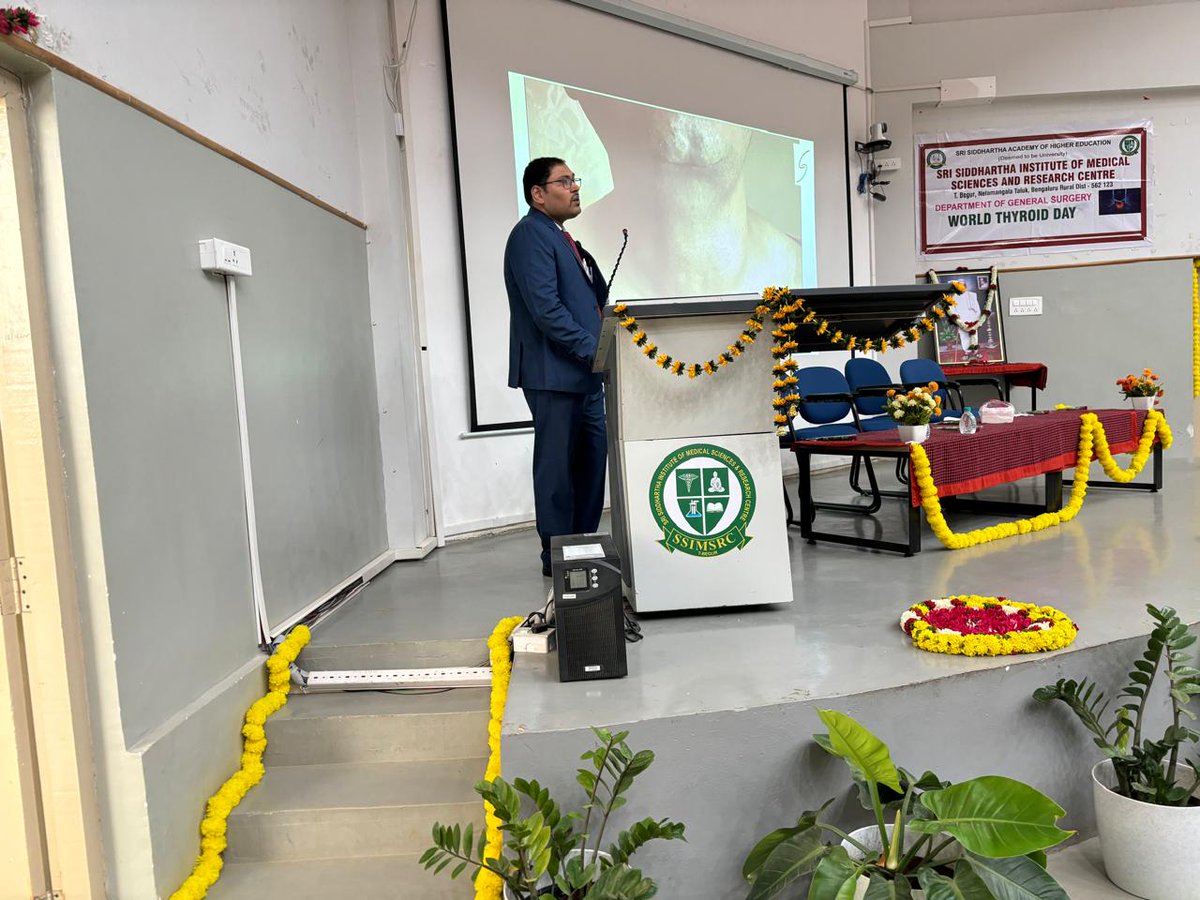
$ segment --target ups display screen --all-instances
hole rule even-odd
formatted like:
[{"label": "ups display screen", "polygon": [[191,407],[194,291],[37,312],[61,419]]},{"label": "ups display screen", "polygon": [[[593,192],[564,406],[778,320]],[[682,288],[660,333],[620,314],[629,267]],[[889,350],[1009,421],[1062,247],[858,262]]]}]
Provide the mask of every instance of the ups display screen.
[{"label": "ups display screen", "polygon": [[587,588],[588,580],[586,570],[580,569],[573,569],[567,571],[567,581],[568,587],[572,590],[581,590]]}]

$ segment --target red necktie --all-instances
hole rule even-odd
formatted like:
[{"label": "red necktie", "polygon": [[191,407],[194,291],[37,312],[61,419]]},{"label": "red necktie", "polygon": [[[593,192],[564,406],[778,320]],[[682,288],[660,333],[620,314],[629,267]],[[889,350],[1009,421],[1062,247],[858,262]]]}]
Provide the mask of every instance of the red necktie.
[{"label": "red necktie", "polygon": [[[579,250],[578,246],[571,236],[569,232],[564,228],[562,232],[567,241],[583,268],[590,282],[591,275],[586,264],[583,259]],[[597,309],[597,315],[603,321],[603,313],[598,304]]]},{"label": "red necktie", "polygon": [[562,232],[573,252],[582,265],[583,264],[583,260],[577,245],[568,231],[562,228]]}]

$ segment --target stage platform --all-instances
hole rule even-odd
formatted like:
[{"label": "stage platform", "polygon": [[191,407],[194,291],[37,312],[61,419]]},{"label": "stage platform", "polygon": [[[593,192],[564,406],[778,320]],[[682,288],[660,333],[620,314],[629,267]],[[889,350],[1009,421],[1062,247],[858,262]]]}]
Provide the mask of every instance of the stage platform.
[{"label": "stage platform", "polygon": [[[663,898],[743,898],[740,863],[758,837],[833,797],[846,825],[866,824],[842,764],[817,748],[810,736],[821,727],[814,710],[831,707],[852,714],[890,744],[896,764],[958,780],[989,772],[1020,778],[1046,791],[1068,810],[1067,825],[1087,837],[1094,833],[1089,775],[1097,750],[1064,707],[1041,707],[1030,698],[1033,689],[1063,676],[1089,675],[1111,689],[1121,684],[1149,628],[1144,603],[1174,606],[1190,624],[1200,620],[1194,562],[1200,531],[1200,471],[1179,449],[1166,460],[1166,490],[1157,494],[1091,489],[1079,517],[1064,526],[967,550],[945,551],[925,526],[926,552],[912,558],[828,544],[808,546],[793,528],[791,552],[793,604],[641,617],[645,641],[629,646],[629,677],[615,681],[559,684],[553,657],[518,657],[508,703],[503,746],[505,775],[537,777],[568,801],[575,794],[574,771],[593,725],[628,727],[632,747],[654,749],[658,759],[631,793],[628,814],[685,821],[689,841],[648,847],[637,859],[659,882]],[[307,663],[387,664],[390,642],[428,642],[430,665],[446,642],[482,640],[501,616],[525,613],[544,604],[549,581],[540,576],[536,535],[529,529],[449,544],[422,561],[395,564],[315,632]],[[901,610],[920,599],[958,593],[997,595],[1056,606],[1071,615],[1082,629],[1072,647],[1054,654],[981,659],[932,655],[914,650],[897,625]],[[900,528],[898,507],[877,520],[825,514],[826,521],[846,529]],[[845,496],[845,474],[835,471],[813,480],[826,497]],[[1040,486],[1023,485],[996,493],[1030,501]],[[956,530],[978,527],[988,521],[966,515],[950,519]],[[1106,479],[1097,464],[1093,482]]]}]

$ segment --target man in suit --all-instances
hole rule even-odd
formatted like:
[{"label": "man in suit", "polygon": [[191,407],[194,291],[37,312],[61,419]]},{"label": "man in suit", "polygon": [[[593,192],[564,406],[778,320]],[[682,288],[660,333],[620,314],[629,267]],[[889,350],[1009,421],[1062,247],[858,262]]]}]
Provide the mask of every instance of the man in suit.
[{"label": "man in suit", "polygon": [[606,432],[602,379],[592,368],[600,331],[601,317],[608,290],[595,259],[570,237],[563,224],[580,214],[579,181],[561,158],[538,158],[529,163],[523,174],[523,192],[530,209],[511,231],[504,255],[504,276],[510,308],[510,348],[509,387],[522,388],[534,422],[533,477],[537,528],[542,544],[541,559],[543,575],[550,576],[550,537],[557,535],[595,532],[603,509],[606,456]]}]

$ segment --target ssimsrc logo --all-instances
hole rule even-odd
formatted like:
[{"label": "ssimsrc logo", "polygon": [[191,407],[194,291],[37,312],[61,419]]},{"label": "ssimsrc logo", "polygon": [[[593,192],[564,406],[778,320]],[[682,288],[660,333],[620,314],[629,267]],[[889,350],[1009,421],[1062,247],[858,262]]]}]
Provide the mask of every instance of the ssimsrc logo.
[{"label": "ssimsrc logo", "polygon": [[742,550],[752,538],[747,529],[754,513],[756,494],[754,483],[749,471],[737,456],[724,448],[709,444],[693,444],[675,450],[662,461],[651,478],[649,498],[652,515],[664,536],[659,542],[669,553],[678,550],[697,557],[717,556],[735,549]]}]

